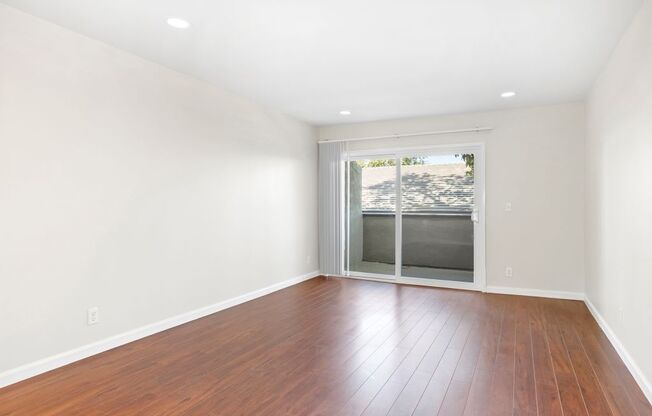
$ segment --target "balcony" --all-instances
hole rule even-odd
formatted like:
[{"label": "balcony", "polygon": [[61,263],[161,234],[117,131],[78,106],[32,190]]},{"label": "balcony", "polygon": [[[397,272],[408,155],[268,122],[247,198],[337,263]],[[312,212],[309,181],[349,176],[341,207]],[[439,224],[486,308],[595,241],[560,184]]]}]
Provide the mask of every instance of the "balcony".
[{"label": "balcony", "polygon": [[[429,278],[469,282],[473,282],[473,225],[470,212],[452,211],[422,211],[403,213],[402,226],[402,276],[410,277]],[[395,224],[395,212],[362,211],[362,223],[352,223],[352,229],[358,226],[358,232],[351,232],[351,270],[381,274],[394,274],[395,242],[394,234]]]}]

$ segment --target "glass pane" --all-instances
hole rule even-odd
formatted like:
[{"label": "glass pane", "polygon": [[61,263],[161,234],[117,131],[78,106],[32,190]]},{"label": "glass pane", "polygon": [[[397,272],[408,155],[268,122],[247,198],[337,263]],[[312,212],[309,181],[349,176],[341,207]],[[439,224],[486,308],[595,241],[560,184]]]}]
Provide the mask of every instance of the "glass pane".
[{"label": "glass pane", "polygon": [[348,190],[349,222],[348,242],[349,258],[349,270],[352,275],[358,272],[395,276],[395,235],[396,214],[395,210],[396,202],[396,172],[395,159],[391,158],[372,159],[351,161],[348,168],[349,182]]},{"label": "glass pane", "polygon": [[401,276],[467,282],[473,282],[474,258],[474,224],[471,218],[474,207],[474,158],[473,154],[457,155],[444,155],[402,158],[401,162],[402,248]]}]

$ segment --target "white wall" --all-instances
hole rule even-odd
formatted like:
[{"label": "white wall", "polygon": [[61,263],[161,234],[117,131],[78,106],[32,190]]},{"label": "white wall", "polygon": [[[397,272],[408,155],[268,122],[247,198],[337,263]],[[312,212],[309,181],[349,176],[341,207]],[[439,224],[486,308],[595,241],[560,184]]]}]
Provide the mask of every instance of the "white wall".
[{"label": "white wall", "polygon": [[[380,148],[456,143],[484,142],[486,146],[486,233],[487,285],[554,291],[582,293],[584,289],[583,250],[583,191],[585,114],[583,103],[572,103],[563,105],[481,113],[407,119],[381,122],[326,126],[319,129],[319,137],[324,139],[384,135],[388,134],[487,126],[495,128],[491,133],[423,137],[349,143],[350,149]],[[506,265],[512,265],[514,273],[513,279],[504,277]],[[512,201],[513,212],[504,212],[506,201]]]},{"label": "white wall", "polygon": [[588,125],[587,141],[586,188],[587,192],[586,243],[587,296],[631,356],[647,381],[647,393],[651,395],[652,365],[652,301],[652,183],[651,163],[652,151],[652,3],[648,0],[624,36],[595,85],[588,101],[587,111]]},{"label": "white wall", "polygon": [[[317,270],[317,148],[314,128],[211,86],[1,5],[0,9],[0,372],[169,317]],[[86,326],[86,309],[92,306],[100,306],[101,324]]]}]

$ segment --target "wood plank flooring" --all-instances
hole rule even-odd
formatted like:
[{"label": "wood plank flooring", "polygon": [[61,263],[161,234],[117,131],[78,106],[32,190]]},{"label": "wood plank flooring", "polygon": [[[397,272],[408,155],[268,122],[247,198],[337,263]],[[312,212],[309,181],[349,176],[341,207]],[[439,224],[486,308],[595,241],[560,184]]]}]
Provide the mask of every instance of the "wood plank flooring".
[{"label": "wood plank flooring", "polygon": [[173,329],[149,337],[0,390],[0,415],[344,415],[483,415],[603,415],[652,416],[651,406],[582,302],[510,296],[320,277]]}]

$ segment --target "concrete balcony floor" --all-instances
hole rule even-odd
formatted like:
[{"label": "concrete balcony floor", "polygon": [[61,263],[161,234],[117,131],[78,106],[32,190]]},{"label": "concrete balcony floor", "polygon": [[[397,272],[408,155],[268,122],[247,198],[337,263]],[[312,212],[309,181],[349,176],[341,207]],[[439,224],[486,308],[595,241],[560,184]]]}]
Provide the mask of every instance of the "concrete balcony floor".
[{"label": "concrete balcony floor", "polygon": [[[404,266],[402,269],[402,276],[409,277],[464,282],[473,282],[473,271],[465,270],[442,269],[440,268],[413,266]],[[352,265],[351,270],[352,273],[358,272],[389,275],[394,275],[395,271],[395,265],[387,263],[363,261],[355,265]]]}]

